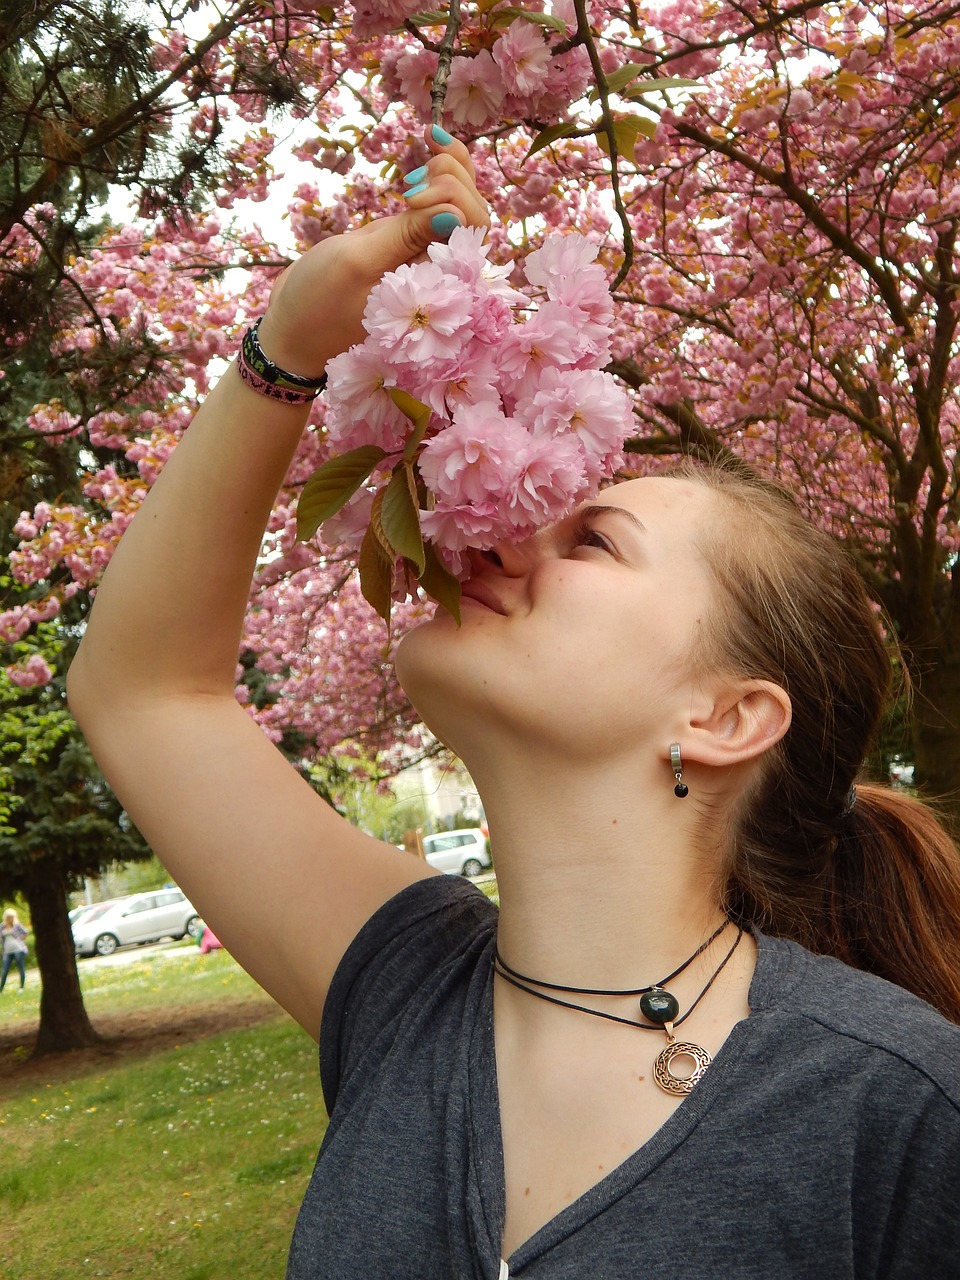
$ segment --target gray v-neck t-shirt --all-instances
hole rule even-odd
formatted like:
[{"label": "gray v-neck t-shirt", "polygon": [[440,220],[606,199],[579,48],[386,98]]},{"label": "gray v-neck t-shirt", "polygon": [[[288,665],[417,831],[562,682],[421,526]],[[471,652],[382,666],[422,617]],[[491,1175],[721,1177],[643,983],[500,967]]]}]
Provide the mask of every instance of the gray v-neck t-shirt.
[{"label": "gray v-neck t-shirt", "polygon": [[[835,1280],[876,1278],[960,1279],[960,1030],[906,991],[788,942],[761,936],[748,1018],[736,1025],[701,1082],[652,1139],[535,1234],[508,1259],[510,1276],[530,1280]],[[458,877],[440,876],[415,883],[392,899],[364,926],[340,964],[326,1004],[321,1031],[321,1080],[331,1121],[294,1232],[286,1280],[497,1280],[503,1274],[500,1250],[505,1207],[493,1030],[492,956],[498,911],[476,888]]]}]

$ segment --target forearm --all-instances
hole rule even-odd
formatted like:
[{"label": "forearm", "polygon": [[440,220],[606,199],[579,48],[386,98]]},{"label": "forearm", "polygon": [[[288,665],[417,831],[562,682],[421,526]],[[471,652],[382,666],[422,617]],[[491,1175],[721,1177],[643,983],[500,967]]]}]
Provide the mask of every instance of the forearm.
[{"label": "forearm", "polygon": [[[232,694],[241,626],[264,527],[306,421],[307,407],[288,405],[250,389],[232,366],[198,413],[123,538],[104,577],[70,680],[71,705],[82,722],[99,708],[183,695]],[[386,272],[420,256],[434,237],[432,220],[438,212],[455,215],[457,221],[483,223],[487,214],[473,184],[472,167],[462,143],[448,143],[434,165],[429,190],[415,197],[420,208],[374,221],[345,236],[329,237],[311,248],[277,279],[260,334],[266,356],[288,373],[317,378],[329,359],[364,337],[363,318],[368,293]],[[432,152],[442,151],[441,143],[427,139]]]},{"label": "forearm", "polygon": [[251,391],[232,365],[200,409],[124,536],[103,579],[71,676],[71,704],[84,707],[91,700],[184,693],[223,694],[232,692],[243,616],[264,527],[306,421],[308,406],[289,406]]}]

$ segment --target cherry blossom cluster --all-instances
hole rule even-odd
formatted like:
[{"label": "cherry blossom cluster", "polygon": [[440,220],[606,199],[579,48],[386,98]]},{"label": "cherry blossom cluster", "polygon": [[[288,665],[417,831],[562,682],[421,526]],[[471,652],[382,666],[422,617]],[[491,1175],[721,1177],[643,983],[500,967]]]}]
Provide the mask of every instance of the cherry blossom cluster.
[{"label": "cherry blossom cluster", "polygon": [[[584,46],[566,47],[577,26],[572,3],[556,5],[554,16],[558,28],[549,33],[534,22],[534,13],[514,19],[492,42],[491,47],[468,51],[471,35],[469,27],[460,33],[465,56],[454,56],[445,87],[444,119],[454,130],[482,130],[503,119],[550,118],[563,114],[586,90],[591,80],[590,58]],[[430,119],[432,87],[439,56],[433,48],[397,43],[390,49],[381,66],[386,92],[394,91],[425,119]],[[386,0],[390,13],[409,6],[414,13],[419,5],[408,6],[405,0]],[[373,4],[379,8],[382,0],[363,0],[363,12],[372,16]],[[395,27],[387,14],[382,21]],[[554,51],[563,42],[563,52]]]},{"label": "cherry blossom cluster", "polygon": [[[411,421],[389,392],[398,389],[429,409],[429,423],[416,461],[427,496],[419,518],[423,534],[438,547],[454,555],[469,546],[487,548],[501,540],[518,540],[561,516],[619,465],[624,440],[633,426],[630,399],[603,367],[609,359],[613,307],[596,246],[580,234],[552,235],[526,258],[523,270],[528,288],[524,293],[507,282],[513,268],[489,264],[483,230],[461,227],[446,244],[432,244],[427,261],[402,267],[386,276],[370,294],[363,322],[369,337],[329,363],[325,426],[332,451],[341,453],[372,443],[385,452],[384,470],[394,465],[411,433]],[[324,541],[356,543],[369,518],[375,483],[363,490],[324,530]]]},{"label": "cherry blossom cluster", "polygon": [[[638,65],[646,76],[696,76],[697,95],[630,100],[630,84],[607,96],[617,122],[643,113],[647,127],[619,147],[618,178],[636,255],[607,338],[593,335],[632,397],[638,447],[658,456],[707,442],[776,469],[808,493],[822,520],[858,542],[889,600],[920,598],[894,580],[934,548],[941,558],[927,580],[939,582],[960,545],[956,487],[942,494],[936,474],[954,476],[960,417],[956,234],[960,221],[955,105],[960,26],[950,5],[838,3],[818,10],[684,0],[641,0],[627,7],[586,0],[582,30],[569,0],[534,0],[521,12],[506,3],[461,6],[441,120],[469,143],[481,190],[496,214],[489,258],[504,263],[545,232],[577,226],[611,263],[622,246],[593,80]],[[403,280],[381,301],[377,327],[344,382],[350,412],[325,411],[333,449],[380,440],[391,464],[412,426],[383,388],[400,387],[431,410],[419,457],[426,531],[453,546],[491,536],[487,521],[544,517],[547,494],[576,488],[574,451],[588,436],[557,387],[590,388],[606,356],[565,355],[598,319],[530,275],[522,302],[513,297],[514,278],[480,267],[489,294],[466,343],[456,344],[465,281],[440,260],[435,323],[402,326]],[[257,315],[268,292],[264,273],[254,273],[240,309],[226,268],[264,258],[253,241],[221,242],[214,219],[153,227],[140,220],[79,261],[62,297],[64,320],[55,356],[73,355],[79,380],[103,340],[145,332],[163,351],[162,369],[119,406],[89,414],[55,388],[24,417],[45,444],[82,438],[93,448],[84,498],[75,508],[44,503],[22,521],[11,573],[24,595],[0,614],[0,640],[19,645],[50,607],[43,583],[65,596],[92,590],[119,537],[235,340],[242,310]],[[225,210],[283,177],[284,148],[271,149],[263,99],[250,91],[212,103],[210,92],[230,93],[239,64],[267,66],[278,56],[297,69],[301,92],[290,113],[304,125],[288,219],[303,247],[384,212],[383,174],[419,167],[446,16],[402,0],[358,0],[352,25],[346,4],[303,6],[279,0],[254,12],[234,40],[213,44],[190,64],[196,42],[180,30],[160,33],[154,61],[176,81],[198,143],[230,116],[235,120],[218,205]],[[376,678],[381,632],[341,565],[294,541],[295,490],[321,460],[322,438],[308,432],[270,536],[246,640],[278,687],[278,702],[251,711],[278,737],[293,703],[303,735],[328,745],[339,730],[326,706],[352,716],[345,733],[390,721],[395,691]],[[0,285],[23,288],[54,206],[36,205],[0,242]],[[369,517],[369,488],[323,528],[326,537],[359,538]],[[526,447],[544,449],[521,478],[509,440],[523,409]],[[569,136],[529,155],[537,134],[561,121],[575,126]],[[370,680],[339,658],[351,648],[369,657]],[[77,313],[78,289],[96,305],[97,317]],[[18,680],[44,675],[23,659]],[[460,248],[468,277],[478,252]]]}]

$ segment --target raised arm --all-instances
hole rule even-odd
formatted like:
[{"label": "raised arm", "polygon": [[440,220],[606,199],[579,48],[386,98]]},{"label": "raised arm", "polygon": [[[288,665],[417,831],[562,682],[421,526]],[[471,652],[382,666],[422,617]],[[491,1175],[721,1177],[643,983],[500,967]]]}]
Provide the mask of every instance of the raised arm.
[{"label": "raised arm", "polygon": [[[317,1035],[326,987],[345,948],[367,918],[398,889],[428,873],[421,862],[360,833],[331,810],[294,771],[234,699],[234,681],[243,616],[264,527],[306,421],[307,409],[271,400],[249,388],[232,365],[205,402],[125,535],[103,579],[84,639],[69,674],[69,702],[109,782],[148,842],[232,954],[312,1034]],[[294,374],[315,378],[329,359],[363,337],[361,320],[368,291],[385,272],[419,256],[436,234],[432,220],[440,212],[455,213],[462,222],[480,224],[487,218],[464,146],[431,143],[430,186],[411,200],[412,210],[317,244],[280,277],[260,328],[260,345],[274,363]]]}]

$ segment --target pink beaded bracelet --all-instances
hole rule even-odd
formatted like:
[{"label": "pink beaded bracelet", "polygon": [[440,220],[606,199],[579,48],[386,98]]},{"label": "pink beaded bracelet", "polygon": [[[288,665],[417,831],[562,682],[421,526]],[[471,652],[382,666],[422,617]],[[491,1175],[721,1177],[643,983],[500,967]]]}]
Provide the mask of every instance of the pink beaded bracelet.
[{"label": "pink beaded bracelet", "polygon": [[289,404],[305,404],[315,399],[326,386],[326,375],[313,379],[290,373],[280,368],[265,355],[259,343],[258,332],[262,317],[245,332],[237,360],[238,372],[245,383],[258,393]]}]

